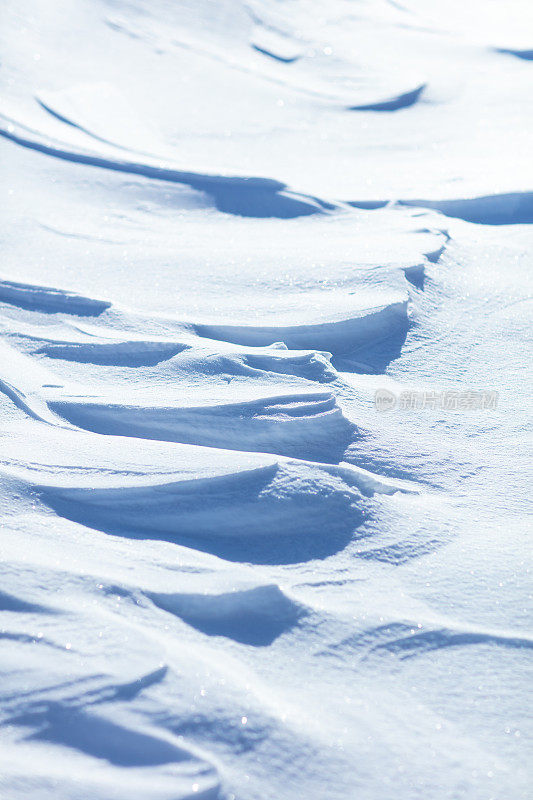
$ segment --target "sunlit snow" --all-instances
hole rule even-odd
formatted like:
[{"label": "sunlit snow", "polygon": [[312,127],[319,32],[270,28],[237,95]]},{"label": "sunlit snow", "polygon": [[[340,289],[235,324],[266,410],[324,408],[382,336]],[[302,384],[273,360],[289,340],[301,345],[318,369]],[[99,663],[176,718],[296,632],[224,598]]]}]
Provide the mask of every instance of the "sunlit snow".
[{"label": "sunlit snow", "polygon": [[0,7],[0,150],[2,185],[0,292],[1,714],[0,799],[16,800],[524,800],[531,796],[529,681],[533,640],[530,597],[531,389],[533,5],[526,0],[5,0]]}]

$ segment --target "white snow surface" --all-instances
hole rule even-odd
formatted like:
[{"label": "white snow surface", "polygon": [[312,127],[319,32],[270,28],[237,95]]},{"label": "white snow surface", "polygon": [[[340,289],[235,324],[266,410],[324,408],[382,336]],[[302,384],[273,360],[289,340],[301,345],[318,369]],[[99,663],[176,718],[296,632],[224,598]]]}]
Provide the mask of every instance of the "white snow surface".
[{"label": "white snow surface", "polygon": [[[0,492],[2,575],[0,590],[0,798],[10,800],[521,800],[531,796],[531,606],[530,601],[531,387],[533,7],[528,0],[2,0],[0,12],[1,63]],[[430,398],[448,392],[498,392],[497,407],[441,409]],[[378,410],[375,391],[426,393],[426,407]]]}]

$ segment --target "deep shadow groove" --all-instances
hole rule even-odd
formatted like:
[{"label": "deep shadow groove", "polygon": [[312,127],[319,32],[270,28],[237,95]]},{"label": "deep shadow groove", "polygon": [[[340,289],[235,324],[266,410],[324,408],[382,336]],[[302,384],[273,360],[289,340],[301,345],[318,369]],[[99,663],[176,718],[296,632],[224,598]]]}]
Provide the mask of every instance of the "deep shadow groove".
[{"label": "deep shadow groove", "polygon": [[252,48],[258,52],[279,62],[285,63],[287,64],[292,63],[298,60],[301,56],[295,56],[285,57],[274,53],[256,44],[252,44]]},{"label": "deep shadow groove", "polygon": [[243,644],[259,647],[268,646],[281,635],[292,628],[305,613],[304,609],[284,595],[276,585],[269,585],[238,591],[211,595],[179,593],[172,594],[146,593],[154,604],[163,610],[176,616],[199,631],[209,636],[222,636]]},{"label": "deep shadow groove", "polygon": [[195,550],[212,554],[231,562],[238,562],[270,565],[299,563],[328,557],[344,549],[351,540],[357,527],[364,521],[363,513],[354,509],[332,530],[317,530],[304,534],[293,535],[278,525],[277,532],[273,529],[263,535],[223,535],[203,534],[200,530],[197,536],[179,533],[179,514],[176,515],[176,533],[143,529],[110,517],[105,507],[100,508],[50,495],[43,498],[47,505],[59,515],[87,527],[108,534],[132,539],[168,541]]},{"label": "deep shadow groove", "polygon": [[17,613],[41,613],[45,611],[48,613],[56,613],[52,610],[45,606],[40,605],[28,602],[16,596],[0,590],[0,611],[7,611]]},{"label": "deep shadow groove", "polygon": [[533,192],[516,192],[505,194],[498,194],[466,199],[438,200],[400,200],[399,205],[429,208],[440,212],[447,216],[478,224],[493,225],[522,224],[533,224]]},{"label": "deep shadow groove", "polygon": [[25,738],[29,741],[43,741],[74,748],[82,753],[120,767],[145,767],[165,765],[182,762],[190,758],[190,754],[162,738],[140,732],[97,715],[82,708],[70,707],[59,702],[49,702],[44,705],[10,720],[11,724],[32,726],[39,729]]},{"label": "deep shadow groove", "polygon": [[363,210],[375,210],[384,208],[388,205],[390,201],[385,200],[383,201],[351,201],[346,204]]},{"label": "deep shadow groove", "polygon": [[388,100],[367,104],[350,106],[347,110],[356,111],[394,112],[412,106],[418,101],[426,87],[426,83],[421,85],[410,91],[397,96]]},{"label": "deep shadow groove", "polygon": [[[441,200],[415,199],[401,199],[396,201],[398,205],[435,210],[449,217],[462,219],[476,224],[495,225],[522,224],[533,224],[533,191],[520,191],[503,194],[497,194],[472,198]],[[380,208],[392,201],[356,201],[346,203],[354,208],[369,209]],[[433,260],[428,256],[428,260]]]},{"label": "deep shadow groove", "polygon": [[415,265],[411,267],[404,268],[403,272],[408,282],[416,288],[422,291],[424,290],[425,280],[425,268],[423,264]]},{"label": "deep shadow groove", "polygon": [[408,319],[404,319],[394,334],[364,345],[345,354],[334,355],[331,360],[331,364],[339,372],[351,372],[361,374],[381,374],[385,372],[390,363],[400,357],[410,328],[412,324]]},{"label": "deep shadow groove", "polygon": [[533,60],[533,49],[523,49],[525,50],[502,48],[496,48],[495,52],[501,53],[502,54],[511,55],[520,59],[529,61]]},{"label": "deep shadow groove", "polygon": [[52,359],[57,359],[79,363],[100,365],[105,366],[135,367],[154,366],[173,357],[191,347],[190,345],[174,343],[155,343],[147,348],[146,343],[133,341],[104,344],[75,343],[69,344],[45,344],[34,352]]}]

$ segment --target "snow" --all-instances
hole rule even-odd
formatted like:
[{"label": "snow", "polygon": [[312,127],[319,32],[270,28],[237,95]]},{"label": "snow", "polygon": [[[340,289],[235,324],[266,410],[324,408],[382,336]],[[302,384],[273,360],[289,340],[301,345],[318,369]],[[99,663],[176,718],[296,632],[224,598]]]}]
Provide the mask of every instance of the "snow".
[{"label": "snow", "polygon": [[[4,0],[1,15],[2,262],[0,276],[0,511],[2,519],[0,796],[9,800],[352,800],[524,800],[530,793],[528,690],[532,642],[529,568],[531,274],[533,171],[530,153],[532,4],[445,0],[62,0]],[[394,410],[379,410],[375,392],[394,397]]]}]

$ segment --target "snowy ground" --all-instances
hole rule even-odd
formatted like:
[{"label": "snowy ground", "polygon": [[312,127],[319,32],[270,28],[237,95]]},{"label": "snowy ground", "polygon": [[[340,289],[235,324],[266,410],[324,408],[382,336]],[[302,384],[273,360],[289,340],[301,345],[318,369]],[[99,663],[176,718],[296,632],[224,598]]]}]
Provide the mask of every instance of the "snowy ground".
[{"label": "snowy ground", "polygon": [[528,529],[530,470],[533,172],[531,155],[533,8],[527,0],[3,0],[0,15],[2,259],[0,279],[0,505],[2,518],[0,798],[14,800],[521,800],[529,796],[531,620]]}]

